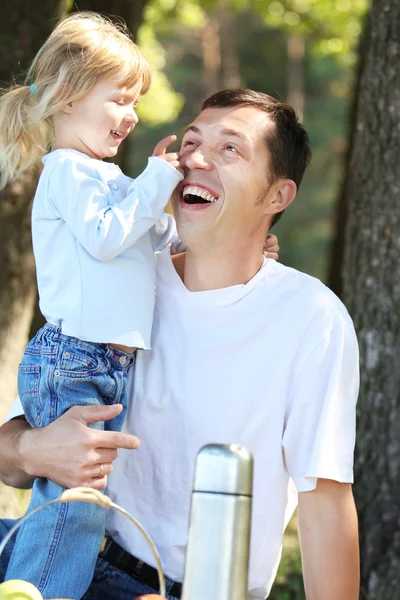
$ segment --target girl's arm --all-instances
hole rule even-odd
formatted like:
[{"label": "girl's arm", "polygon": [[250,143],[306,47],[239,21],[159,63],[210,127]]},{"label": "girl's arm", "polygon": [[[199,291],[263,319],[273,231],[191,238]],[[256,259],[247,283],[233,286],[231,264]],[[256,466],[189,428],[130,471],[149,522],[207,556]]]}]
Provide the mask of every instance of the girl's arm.
[{"label": "girl's arm", "polygon": [[186,245],[179,239],[174,218],[169,213],[164,213],[159,220],[150,231],[151,235],[153,249],[155,252],[164,250],[169,245],[171,245],[172,254],[174,254],[186,251]]},{"label": "girl's arm", "polygon": [[66,152],[63,162],[56,165],[50,176],[49,195],[56,212],[69,227],[78,241],[91,255],[99,260],[107,261],[113,259],[139,240],[160,218],[173,190],[182,178],[181,173],[161,158],[151,156],[148,166],[129,187],[127,197],[118,204],[110,206],[107,200],[109,192],[106,184],[98,178],[94,167],[89,168],[89,162],[77,160]]}]

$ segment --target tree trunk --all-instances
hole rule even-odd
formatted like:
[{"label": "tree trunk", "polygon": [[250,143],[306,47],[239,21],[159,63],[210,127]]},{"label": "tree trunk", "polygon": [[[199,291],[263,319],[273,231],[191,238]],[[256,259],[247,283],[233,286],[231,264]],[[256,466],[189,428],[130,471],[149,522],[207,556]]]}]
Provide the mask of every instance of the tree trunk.
[{"label": "tree trunk", "polygon": [[[130,0],[84,0],[79,3],[79,11],[90,11],[99,12],[104,15],[115,16],[124,20],[132,34],[134,40],[137,36],[138,30],[143,19],[144,9],[149,0],[135,0],[134,2]],[[129,164],[129,154],[132,148],[132,141],[128,140],[120,149],[117,156],[112,160],[118,164],[124,173],[127,173],[127,164]],[[44,319],[39,309],[37,296],[35,299],[35,308],[33,318],[31,322],[30,337],[32,337],[44,323]]]},{"label": "tree trunk", "polygon": [[350,174],[349,163],[353,150],[353,143],[356,131],[356,120],[358,112],[358,104],[361,74],[363,73],[368,40],[370,32],[369,27],[370,19],[367,15],[363,29],[358,51],[358,66],[355,81],[353,100],[350,111],[348,128],[350,140],[343,159],[345,172],[335,211],[335,217],[334,236],[330,250],[328,272],[328,286],[338,297],[342,298],[343,288],[343,268],[345,244],[345,232],[347,220],[348,191]]},{"label": "tree trunk", "polygon": [[[150,0],[83,0],[72,6],[76,7],[80,12],[85,11],[92,11],[120,19],[124,21],[132,34],[134,40],[136,40],[139,28],[143,20],[144,10]],[[129,154],[132,149],[132,141],[130,140],[122,145],[117,155],[112,161],[117,163],[123,172],[128,174]]]},{"label": "tree trunk", "polygon": [[241,87],[240,67],[236,41],[237,37],[236,31],[237,21],[237,14],[232,11],[232,0],[223,0],[218,10],[218,15],[220,27],[220,37],[222,68],[222,73],[221,84],[222,88],[236,88]]},{"label": "tree trunk", "polygon": [[220,27],[218,19],[216,15],[209,15],[203,29],[202,36],[203,75],[203,96],[206,98],[220,88],[221,66]]},{"label": "tree trunk", "polygon": [[304,88],[304,66],[305,44],[304,38],[298,35],[289,35],[287,39],[287,47],[288,65],[287,69],[288,91],[287,102],[293,107],[301,121],[303,121],[305,99]]},{"label": "tree trunk", "polygon": [[[32,173],[27,173],[18,181],[9,186],[0,193],[0,234],[2,242],[0,252],[1,269],[0,280],[0,419],[5,415],[16,391],[16,376],[17,366],[27,340],[34,304],[36,286],[30,234],[30,210],[37,177]],[[52,0],[42,1],[34,12],[25,0],[12,0],[1,4],[0,13],[0,80],[5,84],[15,80],[19,80],[39,48],[63,13],[66,7],[66,0]]]},{"label": "tree trunk", "polygon": [[144,10],[149,0],[83,0],[73,6],[80,11],[93,11],[110,16],[115,16],[120,19],[122,18],[131,32],[134,39],[136,39],[139,27],[142,22]]},{"label": "tree trunk", "polygon": [[[37,177],[32,173],[27,173],[18,181],[9,186],[0,193],[0,323],[0,423],[4,419],[17,390],[17,366],[27,341],[35,302],[36,293],[35,272],[31,246],[30,225],[30,210]],[[3,1],[0,5],[0,81],[5,85],[20,79],[39,48],[66,9],[66,0],[41,0],[33,10],[31,4],[23,0]],[[15,506],[15,501],[9,487],[1,491],[0,511],[3,517],[5,507]]]},{"label": "tree trunk", "polygon": [[400,600],[400,512],[399,489],[400,449],[400,218],[400,138],[399,134],[400,94],[400,3],[396,0],[374,0],[371,15],[370,29],[364,66],[360,80],[357,116],[348,179],[348,219],[346,237],[344,280],[344,300],[354,320],[360,344],[361,366],[361,388],[358,411],[358,440],[356,450],[355,494],[359,515],[360,526],[362,597],[372,600]]}]

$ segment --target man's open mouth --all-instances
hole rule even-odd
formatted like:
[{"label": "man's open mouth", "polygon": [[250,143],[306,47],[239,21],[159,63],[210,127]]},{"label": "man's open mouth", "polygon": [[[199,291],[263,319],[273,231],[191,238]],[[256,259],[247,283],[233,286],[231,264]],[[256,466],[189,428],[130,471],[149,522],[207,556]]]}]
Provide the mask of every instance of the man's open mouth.
[{"label": "man's open mouth", "polygon": [[186,185],[183,189],[182,194],[184,202],[188,204],[202,204],[213,203],[217,201],[218,197],[213,196],[210,192],[198,186],[192,185]]}]

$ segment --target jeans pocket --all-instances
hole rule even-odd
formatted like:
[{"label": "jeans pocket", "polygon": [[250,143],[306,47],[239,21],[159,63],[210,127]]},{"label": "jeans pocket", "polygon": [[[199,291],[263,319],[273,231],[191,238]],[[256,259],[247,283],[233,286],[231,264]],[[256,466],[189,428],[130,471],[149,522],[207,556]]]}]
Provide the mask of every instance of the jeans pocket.
[{"label": "jeans pocket", "polygon": [[22,405],[23,405],[25,415],[30,425],[34,427],[38,427],[40,426],[43,414],[43,409],[40,397],[39,387],[40,385],[40,374],[41,370],[39,365],[32,365],[20,364],[18,368],[18,390]]},{"label": "jeans pocket", "polygon": [[97,374],[104,368],[100,358],[95,355],[90,355],[84,351],[74,347],[73,349],[62,349],[56,368],[63,377],[78,378],[85,379]]}]

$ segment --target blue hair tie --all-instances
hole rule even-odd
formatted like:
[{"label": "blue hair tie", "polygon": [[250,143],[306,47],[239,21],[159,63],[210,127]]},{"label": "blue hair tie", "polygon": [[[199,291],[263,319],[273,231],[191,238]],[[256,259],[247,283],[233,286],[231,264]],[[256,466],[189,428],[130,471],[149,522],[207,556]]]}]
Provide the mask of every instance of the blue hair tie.
[{"label": "blue hair tie", "polygon": [[31,94],[35,95],[37,92],[38,91],[35,83],[32,83],[29,88],[31,93]]}]

